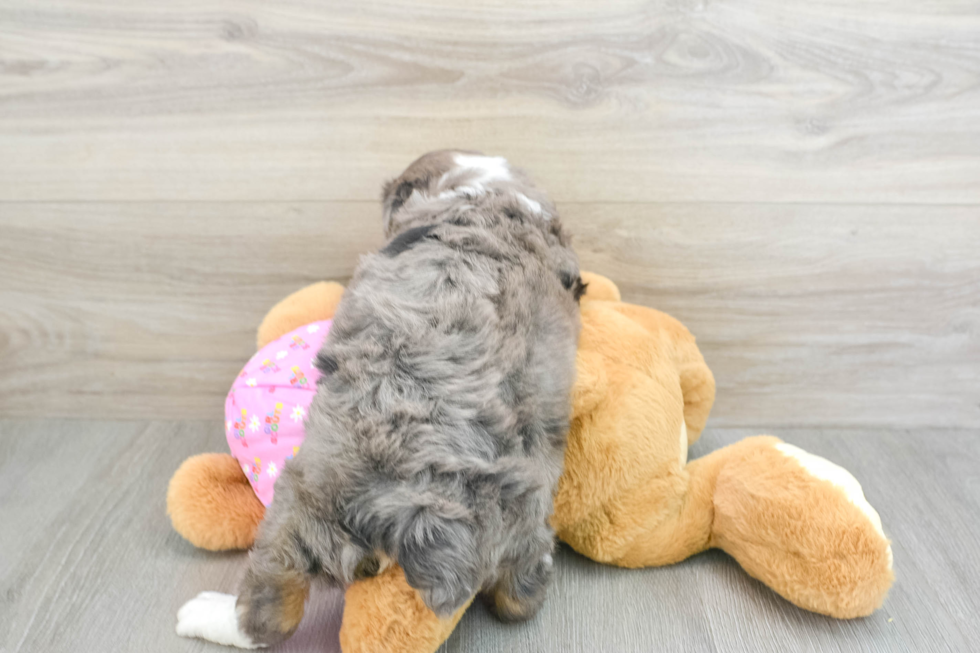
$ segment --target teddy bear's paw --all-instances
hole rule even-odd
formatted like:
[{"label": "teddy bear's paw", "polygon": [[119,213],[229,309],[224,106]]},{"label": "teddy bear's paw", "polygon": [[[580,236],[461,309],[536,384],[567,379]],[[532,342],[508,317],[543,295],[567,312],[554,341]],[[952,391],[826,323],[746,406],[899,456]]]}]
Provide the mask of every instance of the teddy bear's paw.
[{"label": "teddy bear's paw", "polygon": [[202,592],[198,596],[184,604],[178,611],[176,633],[183,637],[204,639],[219,644],[246,649],[260,648],[264,645],[254,643],[239,627],[236,606],[237,596],[215,592]]},{"label": "teddy bear's paw", "polygon": [[[797,462],[813,477],[831,483],[842,491],[847,500],[861,511],[881,538],[885,538],[880,517],[876,510],[868,502],[858,481],[850,472],[826,459],[810,453],[790,444],[781,442],[774,447],[785,455],[792,458]],[[893,553],[889,543],[886,551],[889,570],[893,565]]]},{"label": "teddy bear's paw", "polygon": [[829,461],[771,437],[748,438],[727,448],[726,462],[718,474],[713,502],[712,544],[728,552],[752,575],[798,606],[838,618],[853,618],[869,615],[881,605],[894,579],[891,545],[884,534],[878,514],[867,501],[859,483],[849,472]]}]

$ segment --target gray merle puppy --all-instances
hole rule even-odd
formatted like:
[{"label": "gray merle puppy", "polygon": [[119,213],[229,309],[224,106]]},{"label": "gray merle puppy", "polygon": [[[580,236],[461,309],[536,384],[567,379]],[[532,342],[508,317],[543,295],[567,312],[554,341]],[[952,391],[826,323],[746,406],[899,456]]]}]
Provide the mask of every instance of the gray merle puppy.
[{"label": "gray merle puppy", "polygon": [[307,438],[299,454],[283,468],[237,597],[207,591],[185,605],[178,614],[178,633],[245,648],[273,644],[289,636],[300,623],[311,580],[320,577],[340,587],[396,561],[429,607],[442,616],[453,613],[478,592],[485,592],[502,619],[532,617],[543,601],[552,571],[553,532],[548,524],[554,491],[561,471],[569,419],[579,325],[578,299],[583,290],[577,261],[554,208],[545,195],[502,158],[457,151],[437,151],[421,157],[384,189],[384,229],[390,241],[381,251],[363,258],[338,308],[331,331],[316,361],[322,374],[306,423]]}]

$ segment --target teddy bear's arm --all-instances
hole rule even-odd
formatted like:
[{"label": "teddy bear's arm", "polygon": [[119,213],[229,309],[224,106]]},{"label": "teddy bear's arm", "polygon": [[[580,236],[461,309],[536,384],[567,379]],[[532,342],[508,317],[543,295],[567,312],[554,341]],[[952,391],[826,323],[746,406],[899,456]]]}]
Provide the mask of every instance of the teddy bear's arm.
[{"label": "teddy bear's arm", "polygon": [[712,373],[692,339],[679,341],[677,349],[678,370],[684,402],[684,415],[687,428],[689,446],[698,440],[705,426],[715,398],[715,381]]},{"label": "teddy bear's arm", "polygon": [[655,336],[666,339],[669,343],[678,372],[684,399],[684,413],[689,445],[697,441],[706,423],[715,398],[715,380],[700,351],[692,334],[682,323],[671,316],[651,308],[625,303],[620,303],[613,306],[614,310],[636,322]]}]

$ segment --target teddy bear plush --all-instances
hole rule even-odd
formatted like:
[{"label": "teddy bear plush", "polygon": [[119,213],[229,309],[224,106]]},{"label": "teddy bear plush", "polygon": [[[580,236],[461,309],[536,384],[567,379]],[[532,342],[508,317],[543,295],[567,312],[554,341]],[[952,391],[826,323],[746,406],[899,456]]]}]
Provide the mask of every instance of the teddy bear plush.
[{"label": "teddy bear plush", "polygon": [[[867,616],[881,605],[893,580],[891,547],[875,511],[867,501],[857,480],[841,467],[770,436],[751,437],[688,462],[688,447],[700,437],[715,397],[714,379],[688,330],[676,320],[656,310],[621,302],[617,286],[601,276],[586,273],[572,420],[551,522],[559,538],[578,552],[598,562],[629,568],[673,564],[712,547],[726,551],[750,574],[799,607],[838,618]],[[265,511],[248,474],[248,460],[212,453],[191,457],[174,473],[168,492],[168,511],[175,529],[193,545],[212,550],[248,548]],[[347,589],[340,638],[344,653],[433,653],[449,635],[467,607],[445,620],[430,612],[396,564],[376,576],[355,582]],[[294,293],[271,310],[258,329],[258,348],[302,326],[331,318],[344,290],[339,284],[320,282]]]}]

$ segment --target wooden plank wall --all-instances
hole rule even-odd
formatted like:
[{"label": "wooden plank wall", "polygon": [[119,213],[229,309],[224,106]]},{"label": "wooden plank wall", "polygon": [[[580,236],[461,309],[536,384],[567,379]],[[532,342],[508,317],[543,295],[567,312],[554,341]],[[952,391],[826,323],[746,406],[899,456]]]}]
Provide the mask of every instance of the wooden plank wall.
[{"label": "wooden plank wall", "polygon": [[628,299],[669,311],[693,329],[719,381],[713,425],[761,428],[796,426],[980,426],[980,8],[975,1],[693,0],[582,2],[331,1],[131,2],[5,0],[0,6],[0,416],[219,418],[229,382],[252,351],[254,328],[266,308],[284,294],[315,279],[348,277],[359,255],[382,243],[376,202],[381,183],[426,149],[458,145],[504,155],[527,169],[549,190],[574,232],[584,266],[615,279]]}]

